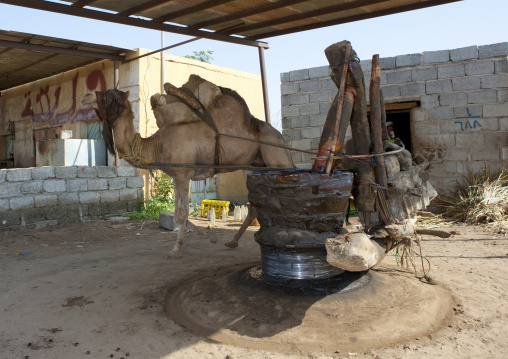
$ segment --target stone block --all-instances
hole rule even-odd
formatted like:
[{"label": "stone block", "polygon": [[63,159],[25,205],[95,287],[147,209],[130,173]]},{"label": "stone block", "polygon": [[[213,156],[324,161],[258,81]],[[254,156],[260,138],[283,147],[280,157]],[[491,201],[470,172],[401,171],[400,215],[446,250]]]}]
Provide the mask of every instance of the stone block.
[{"label": "stone block", "polygon": [[281,106],[290,106],[290,100],[289,95],[282,95],[281,98]]},{"label": "stone block", "polygon": [[21,212],[15,212],[9,211],[2,213],[0,220],[0,229],[4,229],[8,228],[12,226],[16,226],[21,224]]},{"label": "stone block", "polygon": [[310,126],[316,127],[317,126],[323,126],[326,120],[327,115],[323,114],[319,114],[321,115],[314,115],[310,116]]},{"label": "stone block", "polygon": [[4,183],[0,183],[0,198],[6,198],[20,196],[21,194],[21,183],[10,183],[2,182]]},{"label": "stone block", "polygon": [[296,81],[301,81],[309,79],[309,70],[307,69],[302,69],[300,70],[290,71],[289,76],[291,82]]},{"label": "stone block", "polygon": [[58,200],[57,202],[58,196],[55,194],[42,194],[38,195],[34,195],[34,203],[35,207],[43,207],[56,206],[58,202]]},{"label": "stone block", "polygon": [[301,129],[284,129],[282,132],[282,134],[285,140],[288,141],[298,140],[301,139]]},{"label": "stone block", "polygon": [[457,119],[465,119],[470,120],[470,119],[474,121],[476,119],[483,116],[483,110],[481,105],[469,105],[467,106],[457,106],[453,108],[453,117]]},{"label": "stone block", "polygon": [[120,166],[116,168],[116,172],[118,175],[118,177],[128,177],[137,176],[139,172],[139,171],[136,167],[126,166]]},{"label": "stone block", "polygon": [[422,81],[433,80],[437,79],[438,74],[437,73],[437,68],[436,66],[433,66],[429,67],[423,67],[425,68],[420,67],[413,69],[412,70],[412,76],[411,74],[412,81]]},{"label": "stone block", "polygon": [[20,196],[22,197],[17,197],[9,199],[9,205],[11,210],[15,211],[20,210],[29,209],[34,207],[34,197],[32,196]]},{"label": "stone block", "polygon": [[314,78],[326,77],[330,75],[331,71],[330,67],[328,66],[323,66],[319,67],[309,68],[309,78],[313,79]]},{"label": "stone block", "polygon": [[452,91],[452,83],[450,79],[445,79],[443,80],[435,80],[427,81],[426,84],[426,93],[429,94],[436,94],[450,92]]},{"label": "stone block", "polygon": [[438,124],[434,121],[430,121],[426,122],[422,122],[414,123],[413,125],[414,132],[420,135],[431,135],[438,134],[439,132],[439,128]]},{"label": "stone block", "polygon": [[287,73],[281,73],[280,75],[280,79],[282,83],[287,82],[289,82],[289,72],[285,72]]},{"label": "stone block", "polygon": [[290,95],[290,105],[295,105],[308,104],[309,102],[309,94],[292,94],[294,95]]},{"label": "stone block", "polygon": [[489,132],[483,133],[484,141],[485,139],[485,144],[489,145],[492,150],[493,147],[497,147],[508,146],[508,132],[505,132],[497,131],[495,132]]},{"label": "stone block", "polygon": [[480,104],[495,103],[497,100],[497,90],[486,89],[484,90],[479,90],[471,91],[467,92],[467,99],[468,103],[473,104]]},{"label": "stone block", "polygon": [[455,140],[456,146],[460,147],[477,146],[483,146],[484,144],[484,139],[482,133],[474,132],[470,132],[466,133],[459,133],[455,134]]},{"label": "stone block", "polygon": [[304,139],[300,140],[295,140],[291,142],[291,148],[297,149],[299,150],[303,150],[307,151],[312,149],[311,144],[311,140],[309,139]]},{"label": "stone block", "polygon": [[7,171],[2,169],[0,169],[0,183],[2,183],[6,181],[6,177]]},{"label": "stone block", "polygon": [[469,147],[448,147],[450,148],[446,148],[445,156],[446,160],[451,161],[470,160],[469,151]]},{"label": "stone block", "polygon": [[76,204],[79,203],[79,194],[75,192],[66,192],[62,193],[58,193],[58,205],[61,206],[72,204]]},{"label": "stone block", "polygon": [[308,115],[312,115],[319,114],[320,112],[320,104],[316,103],[311,103],[313,104],[309,104],[301,105],[300,108],[300,115],[304,116]]},{"label": "stone block", "polygon": [[450,54],[449,50],[442,50],[438,51],[431,51],[423,52],[423,62],[424,64],[435,63],[444,63],[450,61]]},{"label": "stone block", "polygon": [[97,169],[98,177],[105,178],[103,177],[110,178],[117,177],[117,170],[116,172],[117,167],[102,166],[98,166],[96,167]]},{"label": "stone block", "polygon": [[437,69],[438,75],[438,79],[444,79],[448,78],[461,77],[465,75],[465,68],[463,64],[461,62],[457,64],[438,65]]},{"label": "stone block", "polygon": [[453,113],[453,107],[436,107],[438,108],[434,108],[427,110],[427,115],[430,120],[445,120],[452,119],[454,118]]},{"label": "stone block", "polygon": [[309,127],[307,128],[302,128],[301,131],[302,135],[302,139],[317,138],[321,137],[322,128],[318,127]]},{"label": "stone block", "polygon": [[499,88],[508,87],[508,73],[500,73],[498,74],[481,76],[481,88]]},{"label": "stone block", "polygon": [[64,180],[59,180],[47,179],[49,180],[45,180],[43,184],[43,188],[45,192],[62,192],[66,191],[66,181]]},{"label": "stone block", "polygon": [[506,58],[498,60],[494,60],[495,69],[495,73],[507,73],[508,71],[508,59]]},{"label": "stone block", "polygon": [[387,80],[387,84],[399,84],[409,82],[411,82],[412,72],[411,70],[398,70],[394,71],[388,72],[386,74]]},{"label": "stone block", "polygon": [[503,118],[499,119],[499,130],[502,131],[508,131],[508,118]]},{"label": "stone block", "polygon": [[69,179],[71,180],[67,180],[67,191],[74,192],[88,191],[88,180],[86,179]]},{"label": "stone block", "polygon": [[475,90],[480,88],[480,77],[463,77],[459,78],[453,78],[452,81],[452,85],[453,91]]},{"label": "stone block", "polygon": [[298,93],[299,89],[299,84],[297,83],[283,83],[281,86],[281,93],[282,95],[286,95]]},{"label": "stone block", "polygon": [[44,210],[38,209],[29,209],[21,212],[21,224],[23,225],[27,225],[47,220],[46,219],[46,215]]},{"label": "stone block", "polygon": [[127,206],[127,208],[129,212],[136,212],[140,210],[141,208],[141,202],[137,200],[132,200],[134,201],[128,201]]},{"label": "stone block", "polygon": [[508,55],[508,42],[501,42],[503,43],[498,43],[494,44],[479,46],[479,57],[481,58],[485,58]]},{"label": "stone block", "polygon": [[31,169],[32,171],[32,179],[35,180],[42,180],[55,177],[55,167],[49,166],[45,166],[47,167],[36,167]]},{"label": "stone block", "polygon": [[43,188],[43,182],[42,180],[40,181],[32,181],[22,182],[21,185],[20,189],[22,194],[37,194],[42,192]]},{"label": "stone block", "polygon": [[90,216],[97,217],[101,217],[106,215],[109,214],[109,209],[107,203],[95,203],[92,205],[91,203],[88,207],[88,213]]},{"label": "stone block", "polygon": [[0,199],[0,212],[4,212],[9,210],[10,208],[9,204],[9,200],[7,199]]},{"label": "stone block", "polygon": [[467,94],[464,92],[453,92],[451,93],[445,93],[440,95],[439,98],[440,104],[441,106],[460,105],[466,105],[467,103]]},{"label": "stone block", "polygon": [[331,101],[330,97],[330,92],[328,91],[319,91],[321,92],[316,92],[310,93],[309,97],[309,101],[312,103],[323,102],[329,102]]},{"label": "stone block", "polygon": [[119,200],[119,190],[109,190],[107,191],[101,191],[100,194],[100,201],[104,203],[106,203],[115,202]]},{"label": "stone block", "polygon": [[331,103],[319,103],[319,114],[326,115],[327,115],[330,109],[331,105]]},{"label": "stone block", "polygon": [[419,53],[415,54],[411,54],[401,55],[396,56],[396,67],[401,67],[416,66],[421,64],[422,60],[423,54]]},{"label": "stone block", "polygon": [[508,90],[497,90],[497,102],[508,102]]},{"label": "stone block", "polygon": [[294,117],[290,119],[290,126],[291,128],[295,128],[308,127],[310,123],[310,121],[309,116],[301,116],[297,117]]},{"label": "stone block", "polygon": [[128,201],[137,199],[137,190],[133,188],[126,188],[124,189],[120,189],[119,194],[119,200],[122,201]]},{"label": "stone block", "polygon": [[337,86],[335,84],[331,79],[332,78],[324,78],[326,79],[319,80],[319,86],[320,90],[337,90]]},{"label": "stone block", "polygon": [[411,82],[413,83],[404,84],[400,85],[400,95],[403,97],[419,97],[425,94],[426,89],[425,88],[425,83],[423,82]]},{"label": "stone block", "polygon": [[299,83],[299,90],[301,93],[312,92],[318,91],[319,88],[317,79],[313,79],[315,80],[310,80],[304,81]]},{"label": "stone block", "polygon": [[500,150],[500,156],[502,160],[508,160],[508,147],[501,147]]},{"label": "stone block", "polygon": [[[79,205],[68,205],[66,206],[49,208],[45,209],[46,215],[47,220],[56,220],[67,219],[69,220],[74,219],[78,219],[81,217],[82,213]],[[78,223],[72,221],[67,223]]]},{"label": "stone block", "polygon": [[380,58],[380,66],[381,70],[394,69],[396,66],[396,57],[387,57],[385,58]]},{"label": "stone block", "polygon": [[383,93],[384,99],[391,99],[395,98],[400,97],[400,86],[398,85],[385,85],[380,87]]},{"label": "stone block", "polygon": [[499,150],[495,151],[492,147],[478,146],[480,147],[475,147],[471,148],[471,157],[473,161],[498,161],[500,158],[500,154]]},{"label": "stone block", "polygon": [[98,192],[80,192],[79,195],[79,202],[85,204],[90,204],[99,203],[100,201],[100,193]]},{"label": "stone block", "polygon": [[299,116],[300,114],[300,107],[298,106],[283,106],[281,109],[281,116],[284,117],[288,117]]},{"label": "stone block", "polygon": [[108,180],[108,186],[109,190],[116,190],[126,188],[126,178],[124,177],[119,177],[117,178],[112,178]]},{"label": "stone block", "polygon": [[174,221],[173,223],[174,213],[172,212],[163,212],[159,214],[159,227],[172,231],[174,228]]},{"label": "stone block", "polygon": [[363,72],[371,72],[372,68],[372,61],[371,59],[369,60],[361,60],[360,62],[360,66]]},{"label": "stone block", "polygon": [[29,181],[32,180],[32,173],[30,168],[26,169],[22,168],[23,169],[6,169],[6,179],[9,183],[10,182]]},{"label": "stone block", "polygon": [[40,221],[33,224],[35,224],[35,228],[36,230],[51,227],[58,226],[58,220],[43,220],[45,221]]},{"label": "stone block", "polygon": [[504,103],[500,104],[487,104],[483,105],[483,116],[486,117],[507,117],[508,115],[508,103]]},{"label": "stone block", "polygon": [[76,166],[66,166],[64,167],[55,167],[55,174],[56,178],[65,179],[67,179],[76,178],[78,169]]},{"label": "stone block", "polygon": [[144,185],[144,181],[143,177],[130,177],[132,178],[127,178],[127,187],[130,188],[142,188]]},{"label": "stone block", "polygon": [[495,62],[492,60],[480,60],[482,61],[477,61],[469,62],[465,63],[465,74],[469,76],[474,75],[493,74],[495,70]]},{"label": "stone block", "polygon": [[77,177],[91,178],[96,177],[97,177],[97,170],[95,167],[79,166],[77,168]]},{"label": "stone block", "polygon": [[479,58],[478,57],[478,47],[476,46],[471,46],[467,47],[450,50],[450,60],[453,61],[460,61]]},{"label": "stone block", "polygon": [[122,201],[120,202],[112,202],[107,204],[107,207],[110,215],[120,215],[128,212],[127,207],[127,202]]},{"label": "stone block", "polygon": [[439,95],[435,94],[431,95],[422,96],[420,99],[422,108],[423,107],[435,107],[439,106]]},{"label": "stone block", "polygon": [[[318,138],[311,139],[311,150],[318,150],[321,136]],[[346,133],[346,137],[347,139],[347,135]]]},{"label": "stone block", "polygon": [[108,180],[106,179],[97,178],[87,179],[87,186],[89,191],[105,190],[108,189]]}]

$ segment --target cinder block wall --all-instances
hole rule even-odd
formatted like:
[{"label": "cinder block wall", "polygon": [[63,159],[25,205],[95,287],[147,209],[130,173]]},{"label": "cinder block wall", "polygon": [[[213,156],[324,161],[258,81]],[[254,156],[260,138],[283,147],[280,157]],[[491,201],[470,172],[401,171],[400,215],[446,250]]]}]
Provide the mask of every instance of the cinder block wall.
[{"label": "cinder block wall", "polygon": [[[412,148],[425,156],[431,163],[429,170],[432,183],[441,195],[454,192],[456,180],[471,169],[480,170],[486,165],[495,169],[508,166],[508,43],[504,43],[403,55],[380,59],[381,72],[381,85],[386,103],[394,103],[419,100],[420,106],[410,110]],[[332,101],[338,89],[329,77],[330,70],[328,66],[319,67],[292,71],[281,74],[281,92],[283,136],[292,148],[307,150],[317,150],[324,122]],[[313,155],[292,151],[294,161],[298,168],[311,168]],[[371,59],[361,61],[367,93],[370,82]]]},{"label": "cinder block wall", "polygon": [[90,221],[112,215],[119,215],[127,212],[139,210],[140,202],[143,198],[143,186],[144,182],[137,169],[133,167],[115,167],[99,166],[95,167],[73,166],[65,167],[42,167],[19,169],[6,169],[0,170],[0,230],[10,230],[40,228],[48,226]]}]

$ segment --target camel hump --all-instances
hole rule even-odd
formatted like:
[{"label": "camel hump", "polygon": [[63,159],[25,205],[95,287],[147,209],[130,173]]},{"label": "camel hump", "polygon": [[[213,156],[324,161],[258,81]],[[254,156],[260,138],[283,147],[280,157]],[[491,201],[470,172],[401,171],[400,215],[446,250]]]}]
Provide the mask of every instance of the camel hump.
[{"label": "camel hump", "polygon": [[[170,94],[178,93],[180,91],[173,85],[169,83],[164,83],[164,89],[167,95],[161,94],[156,94],[151,97],[151,104],[159,129],[165,122],[173,125],[178,124],[196,122],[202,120],[186,104],[182,103],[178,96],[171,96]],[[182,86],[191,92],[207,110],[210,110],[217,99],[222,93],[218,86],[196,75],[191,75],[186,83]],[[198,107],[193,99],[188,98],[187,103],[194,108]]]}]

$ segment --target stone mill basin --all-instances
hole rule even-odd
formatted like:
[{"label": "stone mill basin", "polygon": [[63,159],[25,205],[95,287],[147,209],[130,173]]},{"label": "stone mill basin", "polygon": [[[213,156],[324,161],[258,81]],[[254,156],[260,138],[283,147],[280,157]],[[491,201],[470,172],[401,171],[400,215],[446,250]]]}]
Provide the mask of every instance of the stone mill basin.
[{"label": "stone mill basin", "polygon": [[299,169],[276,173],[259,173],[248,175],[247,184],[249,192],[249,203],[257,210],[257,218],[260,224],[260,229],[254,236],[261,249],[261,267],[264,279],[270,282],[276,282],[324,280],[342,275],[344,271],[326,263],[325,238],[338,236],[343,226],[353,183],[353,174],[347,171],[335,171],[331,174],[321,174]]}]

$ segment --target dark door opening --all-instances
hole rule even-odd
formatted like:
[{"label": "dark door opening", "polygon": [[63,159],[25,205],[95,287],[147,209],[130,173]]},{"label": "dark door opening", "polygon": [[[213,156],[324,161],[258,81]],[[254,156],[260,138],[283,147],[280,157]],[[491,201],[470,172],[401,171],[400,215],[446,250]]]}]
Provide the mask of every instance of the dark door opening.
[{"label": "dark door opening", "polygon": [[395,110],[391,111],[387,110],[386,113],[386,117],[387,127],[390,122],[393,123],[393,130],[395,137],[399,138],[403,142],[406,149],[411,152],[412,148],[411,137],[411,131],[410,114],[409,110]]}]

